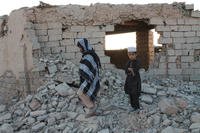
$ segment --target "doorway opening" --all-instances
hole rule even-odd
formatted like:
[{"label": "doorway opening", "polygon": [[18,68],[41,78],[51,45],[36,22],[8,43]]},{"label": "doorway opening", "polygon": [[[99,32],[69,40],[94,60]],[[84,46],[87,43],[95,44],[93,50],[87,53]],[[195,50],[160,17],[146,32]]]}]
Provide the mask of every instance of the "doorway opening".
[{"label": "doorway opening", "polygon": [[[148,25],[148,20],[131,20],[133,21],[129,21],[122,23],[124,24],[119,24],[115,25],[115,28],[113,32],[107,32],[106,34],[105,49],[105,53],[106,55],[111,57],[111,63],[115,65],[117,68],[124,69],[125,65],[128,60],[127,51],[127,47],[134,47],[136,48],[137,56],[141,63],[141,67],[145,69],[146,70],[148,70],[149,66],[153,60],[154,59],[154,55],[156,50],[154,50],[161,46],[159,45],[155,45],[154,42],[154,37],[158,36],[159,37],[153,29],[156,27],[152,25]],[[113,36],[117,36],[114,41],[107,40],[112,38],[111,35]],[[127,45],[127,40],[131,40]],[[126,37],[122,37],[125,36],[126,34]],[[125,40],[122,39],[125,38]]]},{"label": "doorway opening", "polygon": [[125,65],[128,60],[127,53],[127,47],[135,47],[136,49],[136,32],[128,32],[130,33],[126,33],[112,34],[106,35],[105,42],[105,53],[106,55],[111,57],[111,63],[115,65],[116,67],[120,69],[124,69]]}]

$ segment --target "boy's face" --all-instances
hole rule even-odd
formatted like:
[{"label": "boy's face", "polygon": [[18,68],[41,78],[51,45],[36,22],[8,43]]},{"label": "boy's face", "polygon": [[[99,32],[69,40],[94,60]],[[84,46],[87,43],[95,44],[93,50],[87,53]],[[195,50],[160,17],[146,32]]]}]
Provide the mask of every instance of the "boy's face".
[{"label": "boy's face", "polygon": [[134,52],[128,52],[128,56],[130,60],[135,60],[136,58],[136,53]]}]

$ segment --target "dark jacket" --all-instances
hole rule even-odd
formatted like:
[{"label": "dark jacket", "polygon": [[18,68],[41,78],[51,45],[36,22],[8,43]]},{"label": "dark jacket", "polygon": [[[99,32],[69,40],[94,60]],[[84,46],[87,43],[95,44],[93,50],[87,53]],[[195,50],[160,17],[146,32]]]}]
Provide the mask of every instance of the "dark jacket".
[{"label": "dark jacket", "polygon": [[[134,95],[140,96],[141,88],[141,80],[139,72],[140,66],[140,64],[138,60],[134,60],[134,61],[129,60],[126,65],[125,70],[126,75],[127,75],[125,83],[124,88],[126,94],[131,94],[129,93],[136,94]],[[129,68],[133,68],[134,74],[134,75],[127,69]]]}]

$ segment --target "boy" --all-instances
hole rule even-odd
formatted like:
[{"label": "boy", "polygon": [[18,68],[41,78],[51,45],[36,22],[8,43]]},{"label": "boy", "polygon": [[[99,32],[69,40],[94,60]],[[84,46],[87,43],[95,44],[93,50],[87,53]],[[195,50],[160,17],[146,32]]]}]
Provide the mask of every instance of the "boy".
[{"label": "boy", "polygon": [[140,109],[139,100],[139,98],[141,90],[141,80],[139,72],[140,66],[139,62],[136,58],[137,54],[136,56],[136,51],[134,47],[128,47],[128,56],[129,60],[126,65],[125,70],[126,75],[127,75],[124,88],[126,94],[129,94],[130,100],[131,105],[132,107],[131,111],[135,111],[139,109]]}]

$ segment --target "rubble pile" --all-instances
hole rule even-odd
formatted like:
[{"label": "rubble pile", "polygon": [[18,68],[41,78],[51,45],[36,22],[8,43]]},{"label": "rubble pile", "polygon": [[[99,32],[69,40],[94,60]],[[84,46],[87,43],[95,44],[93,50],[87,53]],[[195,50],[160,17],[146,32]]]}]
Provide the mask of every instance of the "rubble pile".
[{"label": "rubble pile", "polygon": [[27,133],[31,132],[40,133],[101,133],[125,133],[134,132],[155,133],[159,132],[164,133],[186,133],[190,132],[195,133],[200,132],[200,86],[191,82],[188,83],[171,79],[154,79],[142,83],[142,93],[140,98],[140,102],[142,109],[138,112],[129,112],[130,108],[128,96],[124,92],[123,87],[125,79],[121,77],[118,71],[110,70],[101,70],[101,89],[97,98],[98,107],[97,111],[101,111],[101,115],[85,118],[85,111],[80,103],[76,93],[79,81],[78,70],[78,66],[69,61],[62,62],[58,61],[53,62],[42,59],[40,67],[43,61],[43,67],[47,68],[49,72],[45,77],[49,79],[43,86],[39,87],[34,95],[29,95],[12,106],[8,107],[5,105],[0,105],[0,132],[9,133],[15,132],[18,133]]}]

